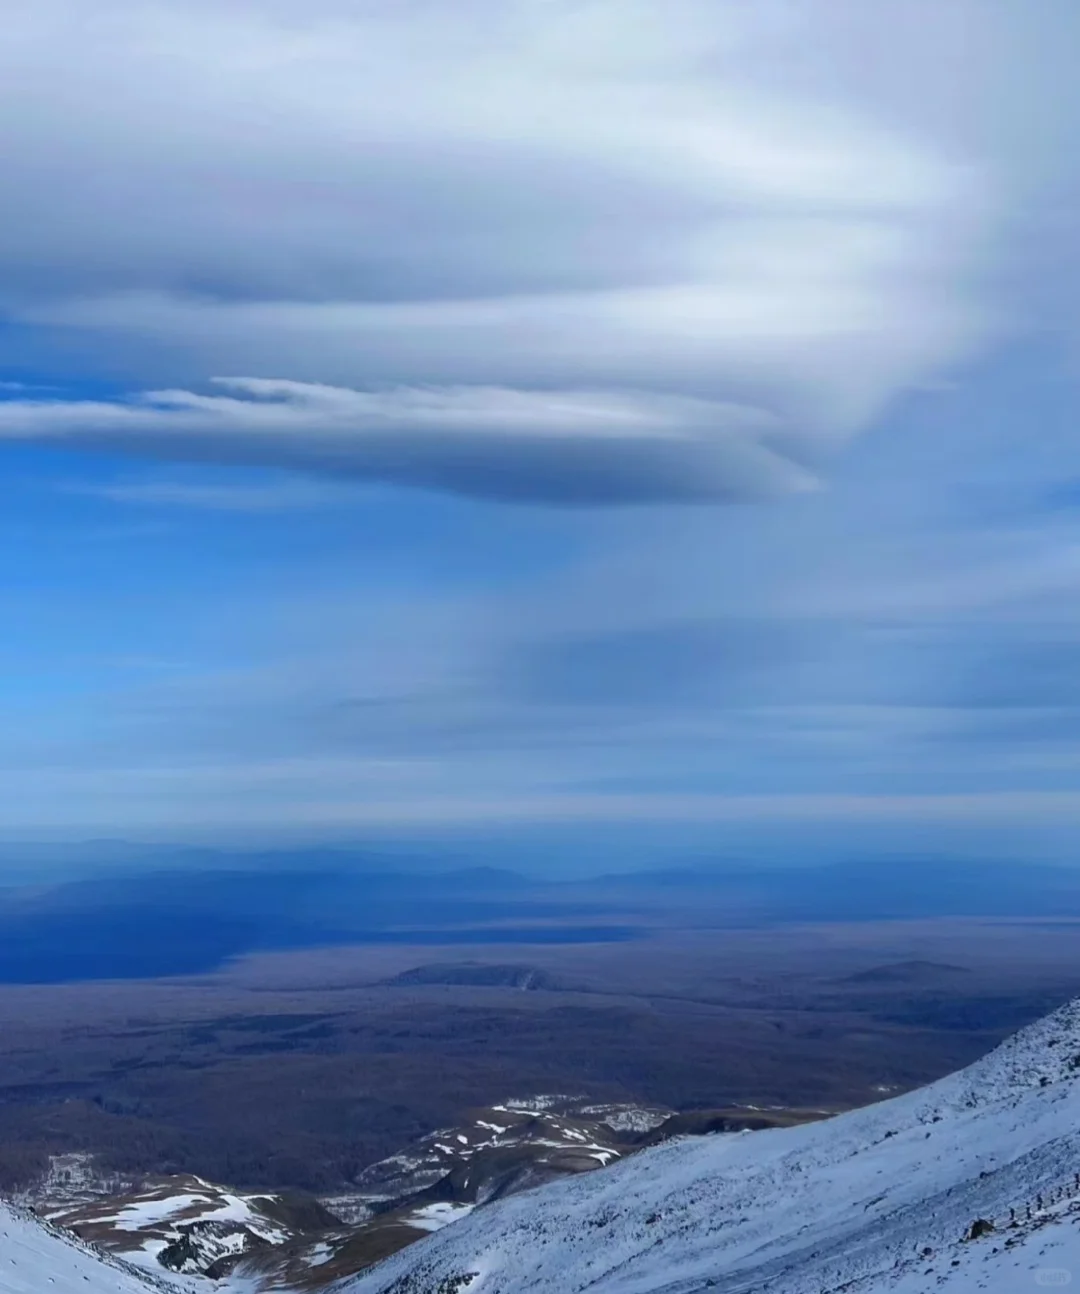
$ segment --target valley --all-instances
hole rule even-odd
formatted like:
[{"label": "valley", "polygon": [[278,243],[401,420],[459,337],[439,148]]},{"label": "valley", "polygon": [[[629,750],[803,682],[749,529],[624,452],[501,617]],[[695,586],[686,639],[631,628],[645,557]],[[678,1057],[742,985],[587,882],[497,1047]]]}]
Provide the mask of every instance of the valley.
[{"label": "valley", "polygon": [[536,1195],[517,1197],[476,1213],[420,1249],[408,1250],[344,1286],[353,1294],[433,1294],[468,1288],[472,1294],[520,1294],[535,1290],[598,1294],[763,1294],[882,1294],[931,1290],[993,1292],[1070,1283],[1080,1254],[1080,1135],[1076,1131],[1080,1094],[1080,1002],[1073,1002],[1031,1026],[970,1067],[908,1094],[808,1126],[742,1136],[676,1141],[587,1179],[559,1183]]},{"label": "valley", "polygon": [[489,1203],[567,1177],[595,1171],[648,1147],[687,1133],[791,1125],[821,1117],[812,1111],[711,1111],[683,1117],[665,1109],[606,1104],[550,1094],[512,1100],[472,1113],[459,1125],[435,1132],[360,1172],[349,1192],[319,1200],[295,1192],[241,1193],[193,1175],[119,1177],[103,1172],[91,1154],[53,1156],[48,1173],[19,1192],[16,1199],[39,1216],[118,1257],[159,1275],[164,1272],[218,1280],[242,1272],[261,1282],[295,1289],[317,1288],[358,1271]]},{"label": "valley", "polygon": [[[929,1085],[832,1118],[780,1120],[785,1126],[665,1140],[584,1172],[572,1168],[535,1188],[453,1206],[448,1199],[390,1209],[378,1240],[363,1222],[349,1236],[311,1214],[306,1237],[283,1199],[240,1197],[198,1179],[147,1184],[138,1195],[83,1203],[81,1219],[68,1212],[63,1228],[27,1209],[0,1202],[0,1288],[7,1294],[125,1294],[336,1290],[342,1294],[515,1294],[541,1290],[568,1294],[764,1294],[919,1294],[931,1288],[950,1294],[1006,1294],[1018,1288],[1068,1285],[1080,1261],[1080,1003],[1078,998],[1022,1030],[975,1063]],[[542,1140],[558,1151],[572,1146],[601,1158],[579,1118],[588,1111],[617,1138],[628,1123],[657,1130],[656,1111],[569,1108],[555,1097],[491,1109],[462,1131],[448,1130],[382,1169],[382,1182],[400,1184],[402,1171],[471,1167],[510,1131],[542,1125]],[[93,1175],[85,1160],[56,1165],[54,1188],[93,1192]],[[217,1247],[219,1259],[200,1271],[193,1260]],[[164,1273],[154,1265],[169,1249],[173,1267]]]},{"label": "valley", "polygon": [[977,1059],[1007,1035],[1080,991],[1080,929],[1072,922],[944,919],[656,933],[631,944],[339,947],[248,955],[207,976],[0,987],[0,1164],[6,1192],[125,1261],[201,1283],[245,1269],[266,1288],[321,1289],[506,1196],[635,1158],[674,1137],[791,1127],[908,1091]]}]

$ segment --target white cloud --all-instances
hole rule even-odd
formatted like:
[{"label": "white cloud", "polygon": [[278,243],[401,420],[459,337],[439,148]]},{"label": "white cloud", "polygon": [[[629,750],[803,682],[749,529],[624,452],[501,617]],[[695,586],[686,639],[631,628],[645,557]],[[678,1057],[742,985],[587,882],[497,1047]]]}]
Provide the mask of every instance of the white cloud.
[{"label": "white cloud", "polygon": [[[246,372],[356,388],[430,385],[569,392],[630,392],[645,405],[676,395],[764,409],[787,428],[791,457],[809,460],[870,422],[893,396],[970,353],[994,322],[976,278],[996,209],[982,156],[957,129],[957,102],[985,95],[987,56],[973,39],[969,66],[934,112],[897,113],[895,74],[878,91],[861,67],[884,51],[937,100],[956,19],[921,3],[919,32],[909,30],[907,5],[887,0],[869,26],[832,0],[800,7],[697,0],[425,0],[423,4],[282,0],[142,4],[109,0],[90,11],[70,0],[43,0],[11,18],[0,60],[0,129],[11,205],[0,233],[0,297],[16,325],[11,354],[54,354],[59,340],[83,362],[198,386],[210,372]],[[978,4],[956,0],[979,32],[992,25]],[[504,466],[477,459],[475,490]],[[618,471],[596,498],[621,494]],[[740,483],[710,493],[746,497]],[[485,441],[483,454],[502,454],[503,442]]]},{"label": "white cloud", "polygon": [[814,477],[770,441],[783,443],[784,429],[760,410],[675,396],[571,391],[529,392],[496,388],[398,389],[374,393],[284,381],[221,379],[229,394],[203,395],[177,390],[154,392],[129,403],[40,400],[0,401],[0,440],[97,445],[161,457],[284,466],[506,498],[577,502],[662,501],[754,499],[813,487]]},{"label": "white cloud", "polygon": [[[1028,310],[1055,324],[1074,308],[1075,6],[1068,0],[799,0],[98,0],[39,0],[8,15],[0,51],[0,143],[5,161],[5,218],[0,227],[1,376],[66,386],[2,386],[0,440],[214,467],[86,470],[86,490],[129,504],[257,511],[357,496],[351,480],[379,480],[487,497],[585,503],[719,501],[789,496],[785,508],[559,514],[522,509],[403,508],[397,496],[371,493],[356,526],[291,515],[253,575],[251,543],[214,547],[220,526],[173,526],[175,547],[125,535],[115,552],[139,577],[92,557],[82,508],[58,518],[54,456],[42,455],[48,497],[13,487],[8,550],[46,575],[13,583],[3,742],[11,817],[154,821],[480,817],[812,816],[1069,817],[1075,800],[1030,798],[1075,758],[1075,699],[1054,697],[1074,675],[1075,514],[1047,500],[1074,475],[1072,398],[1020,358],[966,369],[963,362]],[[167,677],[75,664],[79,687],[38,682],[41,665],[100,636],[111,654],[179,658]],[[1059,640],[1059,658],[1031,661],[1016,625]],[[830,458],[910,391],[888,431]],[[86,376],[131,395],[79,397]],[[55,592],[52,561],[82,587]],[[269,480],[225,466],[293,469]],[[212,373],[257,375],[215,388]]]}]

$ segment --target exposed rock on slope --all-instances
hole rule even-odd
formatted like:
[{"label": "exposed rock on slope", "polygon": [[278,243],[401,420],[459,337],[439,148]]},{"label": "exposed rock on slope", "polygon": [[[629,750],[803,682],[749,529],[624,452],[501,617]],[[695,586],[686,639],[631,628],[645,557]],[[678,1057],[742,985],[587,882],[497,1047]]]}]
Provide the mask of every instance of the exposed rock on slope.
[{"label": "exposed rock on slope", "polygon": [[479,1110],[456,1127],[431,1134],[404,1151],[365,1170],[357,1179],[355,1192],[325,1200],[327,1207],[353,1225],[348,1230],[314,1237],[305,1244],[289,1244],[281,1253],[255,1252],[245,1259],[237,1271],[257,1281],[270,1280],[290,1288],[317,1289],[334,1279],[351,1275],[471,1213],[475,1207],[555,1180],[599,1169],[636,1150],[642,1137],[666,1119],[667,1111],[623,1105],[595,1105],[577,1098],[550,1095],[527,1098]]},{"label": "exposed rock on slope", "polygon": [[187,1275],[224,1276],[247,1254],[281,1246],[296,1236],[340,1228],[339,1221],[313,1200],[281,1194],[240,1194],[193,1176],[173,1176],[149,1180],[125,1193],[47,1209],[49,1219],[73,1233],[137,1264]]},{"label": "exposed rock on slope", "polygon": [[480,1110],[457,1127],[428,1135],[409,1149],[367,1169],[357,1178],[358,1191],[370,1201],[399,1202],[426,1197],[476,1204],[569,1174],[584,1172],[612,1163],[632,1147],[633,1134],[616,1129],[604,1119],[634,1116],[652,1123],[661,1123],[668,1113],[623,1106],[588,1106],[575,1098],[552,1096],[512,1101]]}]

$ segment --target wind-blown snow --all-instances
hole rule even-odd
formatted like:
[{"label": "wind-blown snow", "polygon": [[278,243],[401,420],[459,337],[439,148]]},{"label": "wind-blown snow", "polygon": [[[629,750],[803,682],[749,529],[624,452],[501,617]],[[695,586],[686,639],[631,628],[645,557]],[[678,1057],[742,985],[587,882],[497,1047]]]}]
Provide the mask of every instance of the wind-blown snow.
[{"label": "wind-blown snow", "polygon": [[[925,1089],[826,1121],[796,1128],[672,1142],[624,1161],[607,1170],[490,1205],[345,1285],[348,1294],[431,1294],[447,1288],[481,1294],[691,1294],[709,1289],[721,1294],[920,1294],[939,1286],[952,1294],[981,1290],[1002,1294],[1065,1282],[1062,1272],[1080,1274],[1080,1005],[1074,1002],[1018,1035],[976,1064]],[[994,1227],[979,1239],[966,1239],[978,1218]]]}]

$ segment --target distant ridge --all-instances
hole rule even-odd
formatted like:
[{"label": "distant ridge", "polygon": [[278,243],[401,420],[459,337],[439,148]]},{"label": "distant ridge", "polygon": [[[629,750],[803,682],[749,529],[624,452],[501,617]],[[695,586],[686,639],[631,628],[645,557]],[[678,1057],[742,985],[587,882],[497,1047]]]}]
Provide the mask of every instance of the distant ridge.
[{"label": "distant ridge", "polygon": [[851,984],[905,984],[933,980],[943,976],[965,975],[970,973],[968,968],[954,964],[915,959],[875,966],[840,978],[837,982]]},{"label": "distant ridge", "polygon": [[378,982],[389,987],[432,986],[444,985],[451,986],[505,987],[525,991],[556,990],[569,987],[556,977],[537,966],[464,961],[445,963],[433,963],[415,967]]}]

